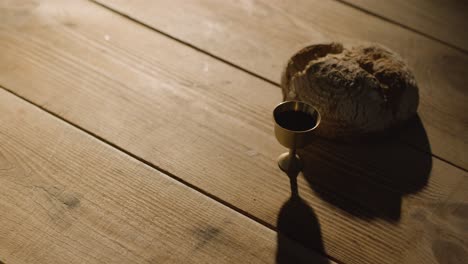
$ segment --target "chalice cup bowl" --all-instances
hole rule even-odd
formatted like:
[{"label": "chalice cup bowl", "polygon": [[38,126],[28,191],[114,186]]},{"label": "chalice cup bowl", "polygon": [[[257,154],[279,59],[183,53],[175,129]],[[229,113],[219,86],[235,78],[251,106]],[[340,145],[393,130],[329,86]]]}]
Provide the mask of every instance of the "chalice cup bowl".
[{"label": "chalice cup bowl", "polygon": [[289,151],[280,155],[278,159],[278,164],[281,170],[287,173],[301,170],[303,165],[300,158],[296,153],[296,149],[305,147],[310,142],[313,137],[314,131],[320,123],[321,117],[316,108],[309,104],[301,101],[285,101],[276,106],[273,112],[273,116],[275,124],[275,136],[280,144],[289,149]]}]

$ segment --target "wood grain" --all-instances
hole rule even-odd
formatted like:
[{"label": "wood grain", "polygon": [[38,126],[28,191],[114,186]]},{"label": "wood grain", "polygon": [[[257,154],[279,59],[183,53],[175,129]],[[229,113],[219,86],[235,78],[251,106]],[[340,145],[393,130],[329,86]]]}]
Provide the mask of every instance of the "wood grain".
[{"label": "wood grain", "polygon": [[[276,251],[276,233],[265,227],[112,148],[0,89],[0,227],[0,258],[8,263],[233,263],[274,263]],[[286,255],[285,249],[290,247],[289,256],[304,263],[325,261],[294,243],[283,241],[282,253]]]},{"label": "wood grain", "polygon": [[[26,9],[0,28],[0,61],[0,84],[5,87],[89,131],[234,206],[269,225],[275,226],[279,219],[288,219],[296,215],[306,215],[320,230],[314,245],[303,244],[311,248],[322,248],[328,254],[346,263],[394,263],[402,260],[401,252],[406,251],[408,246],[422,239],[422,235],[416,232],[412,212],[417,207],[431,212],[436,206],[443,206],[451,193],[467,176],[465,172],[395,141],[374,145],[346,146],[318,140],[304,153],[308,166],[307,171],[298,178],[298,190],[304,202],[290,201],[289,179],[276,167],[276,158],[283,150],[273,137],[271,109],[282,99],[278,88],[152,31],[93,4],[82,1],[44,1],[38,7]],[[281,228],[295,240],[304,243],[311,242],[286,228]],[[1,12],[14,12],[7,8]],[[412,250],[428,250],[424,247]]]},{"label": "wood grain", "polygon": [[468,208],[467,197],[468,179],[464,179],[454,191],[443,206],[437,206],[434,210],[430,211],[419,208],[413,211],[416,232],[422,234],[422,239],[416,243],[410,246],[410,250],[404,253],[403,263],[413,264],[432,263],[436,264],[443,263],[451,263],[460,264],[465,263],[468,258]]},{"label": "wood grain", "polygon": [[377,0],[343,0],[343,1],[376,14],[433,37],[449,43],[466,51],[468,50],[468,36],[465,32],[465,27],[467,24],[468,3],[466,1],[452,0],[445,1],[435,0],[395,0],[391,1]]},{"label": "wood grain", "polygon": [[[264,1],[260,0],[228,1],[227,3],[214,0],[170,0],[152,1],[98,0],[99,2],[155,28],[275,82],[279,82],[281,72],[288,58],[297,51],[307,45],[335,40],[350,43],[361,41],[377,42],[387,46],[400,54],[414,70],[419,85],[421,100],[419,110],[420,116],[424,122],[431,145],[432,153],[468,170],[468,131],[467,108],[468,95],[466,87],[468,80],[468,56],[458,51],[384,21],[332,0],[299,0],[292,4],[288,1],[276,0]],[[415,145],[418,139],[407,135],[402,135],[405,141]]]}]

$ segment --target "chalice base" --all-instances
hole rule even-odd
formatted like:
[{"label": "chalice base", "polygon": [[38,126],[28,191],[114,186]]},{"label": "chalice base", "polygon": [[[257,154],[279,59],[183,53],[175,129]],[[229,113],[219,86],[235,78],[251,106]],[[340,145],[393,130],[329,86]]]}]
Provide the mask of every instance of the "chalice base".
[{"label": "chalice base", "polygon": [[290,172],[299,171],[302,169],[302,162],[300,158],[297,154],[292,155],[288,152],[281,154],[278,159],[278,164],[280,169],[286,173]]}]

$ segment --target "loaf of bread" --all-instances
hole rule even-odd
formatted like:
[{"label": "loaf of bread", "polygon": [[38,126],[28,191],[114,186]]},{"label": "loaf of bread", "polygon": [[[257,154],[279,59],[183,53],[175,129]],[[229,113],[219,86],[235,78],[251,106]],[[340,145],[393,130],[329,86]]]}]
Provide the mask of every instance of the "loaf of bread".
[{"label": "loaf of bread", "polygon": [[414,77],[408,67],[398,55],[386,48],[376,44],[364,45],[346,48],[340,43],[311,45],[297,52],[289,61],[283,73],[281,83],[284,100],[298,100],[308,102],[318,109],[322,117],[322,121],[316,132],[321,136],[329,138],[351,138],[369,134],[376,134],[404,122],[412,117],[416,113],[419,101],[418,88]]}]

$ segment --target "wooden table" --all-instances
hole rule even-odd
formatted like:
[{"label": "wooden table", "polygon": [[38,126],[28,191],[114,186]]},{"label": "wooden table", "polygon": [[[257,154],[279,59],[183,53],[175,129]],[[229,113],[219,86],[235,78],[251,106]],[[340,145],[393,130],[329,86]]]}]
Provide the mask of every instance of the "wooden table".
[{"label": "wooden table", "polygon": [[[353,0],[253,0],[231,1],[203,0],[95,0],[0,0],[0,263],[372,263],[465,263],[468,259],[468,123],[467,116],[468,50],[466,6],[459,1],[447,1],[442,7],[435,0],[393,1]],[[318,139],[302,153],[307,165],[295,182],[300,198],[291,197],[290,180],[277,168],[275,160],[284,150],[274,139],[271,111],[282,100],[278,83],[283,65],[289,56],[303,46],[332,40],[351,42],[358,40],[379,42],[400,53],[414,70],[419,83],[421,100],[417,119],[393,138],[378,143],[340,144]]]}]

